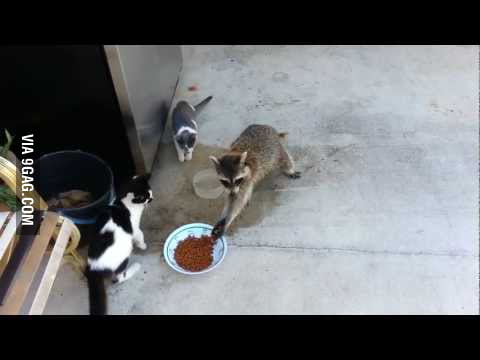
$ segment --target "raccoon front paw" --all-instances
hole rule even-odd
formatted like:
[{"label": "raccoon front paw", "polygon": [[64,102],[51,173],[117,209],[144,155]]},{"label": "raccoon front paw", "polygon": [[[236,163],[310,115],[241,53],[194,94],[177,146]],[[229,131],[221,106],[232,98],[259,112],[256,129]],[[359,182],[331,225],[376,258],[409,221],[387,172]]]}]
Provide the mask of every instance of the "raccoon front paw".
[{"label": "raccoon front paw", "polygon": [[226,219],[223,219],[217,223],[214,227],[212,231],[211,236],[217,239],[223,236],[225,231]]},{"label": "raccoon front paw", "polygon": [[296,171],[293,173],[288,175],[289,177],[293,179],[297,179],[301,177],[301,173],[300,171]]}]

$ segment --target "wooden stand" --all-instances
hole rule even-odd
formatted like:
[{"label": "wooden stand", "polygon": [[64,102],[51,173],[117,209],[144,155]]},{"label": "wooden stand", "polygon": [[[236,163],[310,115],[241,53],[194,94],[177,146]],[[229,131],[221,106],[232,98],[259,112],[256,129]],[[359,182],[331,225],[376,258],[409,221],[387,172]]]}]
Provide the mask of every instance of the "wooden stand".
[{"label": "wooden stand", "polygon": [[[59,268],[65,255],[76,260],[81,266],[85,265],[76,252],[80,237],[80,233],[75,225],[69,220],[53,212],[47,211],[46,202],[35,192],[31,192],[30,196],[35,199],[35,207],[37,211],[34,218],[34,225],[21,225],[21,213],[13,213],[2,208],[0,214],[0,315],[13,314],[42,314]],[[17,168],[7,159],[0,157],[0,178],[17,194],[15,183]],[[54,245],[49,249],[50,244]]]}]

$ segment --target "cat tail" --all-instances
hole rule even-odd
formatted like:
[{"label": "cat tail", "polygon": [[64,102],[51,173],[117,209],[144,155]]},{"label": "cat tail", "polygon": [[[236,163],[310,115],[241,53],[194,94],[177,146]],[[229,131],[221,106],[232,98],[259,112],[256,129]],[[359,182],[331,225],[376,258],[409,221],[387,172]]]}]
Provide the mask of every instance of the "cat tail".
[{"label": "cat tail", "polygon": [[90,315],[106,315],[107,311],[107,297],[104,280],[104,276],[103,272],[99,271],[92,271],[88,266],[86,273],[88,283],[89,293]]},{"label": "cat tail", "polygon": [[199,114],[207,104],[211,101],[213,97],[212,96],[208,96],[208,97],[195,106],[194,107],[197,114]]}]

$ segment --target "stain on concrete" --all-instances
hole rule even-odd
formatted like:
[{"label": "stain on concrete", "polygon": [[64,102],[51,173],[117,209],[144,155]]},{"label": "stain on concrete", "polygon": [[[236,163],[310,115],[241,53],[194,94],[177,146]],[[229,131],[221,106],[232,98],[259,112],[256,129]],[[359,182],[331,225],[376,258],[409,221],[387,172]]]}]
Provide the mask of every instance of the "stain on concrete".
[{"label": "stain on concrete", "polygon": [[272,80],[275,82],[284,82],[288,81],[289,77],[289,74],[282,72],[274,72],[272,76]]},{"label": "stain on concrete", "polygon": [[257,56],[275,56],[275,52],[283,51],[284,46],[274,45],[254,46],[256,45],[245,46],[241,46],[232,45],[223,48],[224,58],[233,58],[238,62],[242,64],[246,64],[251,63],[252,59]]},{"label": "stain on concrete", "polygon": [[407,147],[396,147],[395,154],[397,162],[403,163],[418,164],[423,161],[426,155],[426,151],[422,147],[418,146],[409,146]]},{"label": "stain on concrete", "polygon": [[338,152],[343,151],[353,146],[354,145],[349,145],[340,147],[336,146],[332,146],[331,149],[329,149],[326,155],[327,157],[331,157],[338,153]]},{"label": "stain on concrete", "polygon": [[438,104],[437,102],[433,101],[430,102],[430,107],[432,108],[434,112],[439,113],[443,115],[450,115],[450,114],[455,112],[455,110],[448,108],[441,108]]}]

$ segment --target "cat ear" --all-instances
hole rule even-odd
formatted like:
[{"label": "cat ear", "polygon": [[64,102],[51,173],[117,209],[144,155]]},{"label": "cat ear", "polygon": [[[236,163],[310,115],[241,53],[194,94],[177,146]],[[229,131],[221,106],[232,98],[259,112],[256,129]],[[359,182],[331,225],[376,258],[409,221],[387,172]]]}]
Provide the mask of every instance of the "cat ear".
[{"label": "cat ear", "polygon": [[241,157],[240,162],[242,166],[244,165],[247,157],[247,153],[246,151],[242,153]]},{"label": "cat ear", "polygon": [[219,165],[219,160],[214,156],[209,156],[209,159],[215,164],[213,165],[219,166],[220,164]]}]

